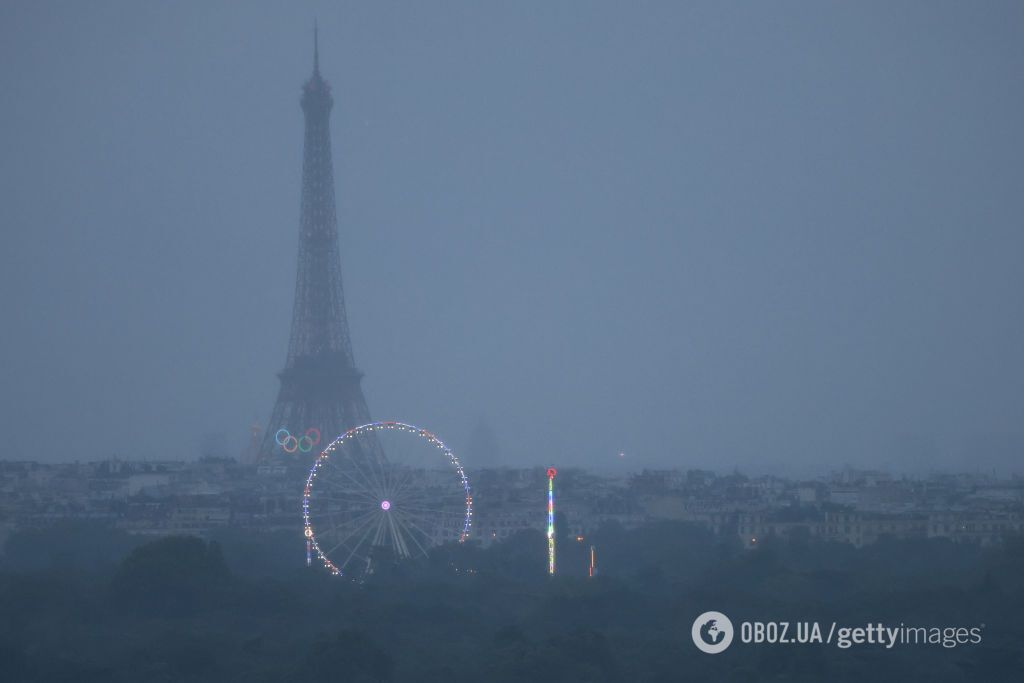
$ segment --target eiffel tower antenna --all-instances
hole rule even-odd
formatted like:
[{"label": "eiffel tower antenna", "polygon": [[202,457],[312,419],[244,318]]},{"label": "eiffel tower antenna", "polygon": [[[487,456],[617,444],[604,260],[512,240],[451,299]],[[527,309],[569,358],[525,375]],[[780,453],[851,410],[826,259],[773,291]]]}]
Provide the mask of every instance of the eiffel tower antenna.
[{"label": "eiffel tower antenna", "polygon": [[319,76],[319,63],[318,40],[318,26],[316,18],[314,21],[314,74]]}]

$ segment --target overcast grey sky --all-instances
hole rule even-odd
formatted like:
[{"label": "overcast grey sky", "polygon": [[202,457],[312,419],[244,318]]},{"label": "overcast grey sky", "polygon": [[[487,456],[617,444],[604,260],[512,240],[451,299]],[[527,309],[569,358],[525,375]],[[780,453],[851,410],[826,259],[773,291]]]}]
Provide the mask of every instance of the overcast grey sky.
[{"label": "overcast grey sky", "polygon": [[287,345],[295,274],[302,132],[299,88],[311,71],[311,24],[319,17],[322,67],[336,98],[332,124],[343,268],[354,349],[373,416],[428,426],[463,451],[478,420],[492,426],[506,464],[564,463],[617,467],[668,466],[791,472],[853,464],[907,470],[980,467],[1018,470],[1024,445],[1024,93],[1024,4],[1017,2],[397,3],[7,2],[0,5],[0,427],[3,458],[195,458],[204,434],[223,433],[234,455],[254,418],[268,419]]}]

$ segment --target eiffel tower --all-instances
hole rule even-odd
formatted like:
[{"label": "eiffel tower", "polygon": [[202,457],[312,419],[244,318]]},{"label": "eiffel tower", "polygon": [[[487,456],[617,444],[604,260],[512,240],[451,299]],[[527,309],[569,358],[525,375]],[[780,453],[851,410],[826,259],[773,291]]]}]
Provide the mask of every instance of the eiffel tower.
[{"label": "eiffel tower", "polygon": [[314,27],[314,72],[304,85],[300,102],[305,118],[304,151],[297,273],[292,323],[285,367],[279,374],[280,388],[259,452],[260,461],[284,452],[275,437],[281,428],[298,438],[314,428],[322,437],[317,448],[311,448],[313,457],[334,438],[348,429],[372,421],[360,385],[362,375],[355,366],[344,301],[337,229],[330,131],[330,115],[333,103],[329,84],[320,75],[317,32]]}]

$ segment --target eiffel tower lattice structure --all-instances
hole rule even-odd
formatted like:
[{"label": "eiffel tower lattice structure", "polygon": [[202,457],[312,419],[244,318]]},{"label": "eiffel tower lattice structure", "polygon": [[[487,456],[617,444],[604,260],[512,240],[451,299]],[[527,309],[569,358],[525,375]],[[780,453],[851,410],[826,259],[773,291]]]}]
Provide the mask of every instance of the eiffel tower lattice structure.
[{"label": "eiffel tower lattice structure", "polygon": [[[304,152],[296,284],[292,322],[286,364],[279,374],[280,388],[259,452],[259,459],[264,461],[283,451],[276,437],[282,428],[298,439],[307,433],[323,435],[310,455],[314,457],[331,440],[348,429],[371,422],[370,415],[360,384],[362,375],[355,366],[345,307],[338,240],[330,130],[330,117],[333,101],[329,84],[320,74],[317,38],[314,32],[314,71],[303,87],[301,105],[305,119]],[[303,451],[307,451],[308,440],[303,442]]]}]

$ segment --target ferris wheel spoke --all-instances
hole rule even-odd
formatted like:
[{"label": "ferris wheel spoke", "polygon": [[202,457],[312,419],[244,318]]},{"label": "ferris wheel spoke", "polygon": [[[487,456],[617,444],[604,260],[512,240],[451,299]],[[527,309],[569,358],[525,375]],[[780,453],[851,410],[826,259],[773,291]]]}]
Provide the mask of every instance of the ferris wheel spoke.
[{"label": "ferris wheel spoke", "polygon": [[325,502],[320,506],[311,506],[310,515],[350,516],[360,515],[366,512],[371,512],[380,507],[369,501],[340,500],[329,504]]},{"label": "ferris wheel spoke", "polygon": [[365,454],[366,462],[360,464],[365,464],[371,475],[378,485],[378,490],[382,495],[386,489],[386,475],[384,469],[384,463],[381,457],[375,453],[370,452]]},{"label": "ferris wheel spoke", "polygon": [[311,526],[316,528],[316,524],[322,521],[331,528],[337,527],[342,528],[350,525],[357,520],[362,520],[380,510],[369,508],[362,508],[358,510],[337,511],[324,514],[315,514],[310,517]]},{"label": "ferris wheel spoke", "polygon": [[396,500],[406,501],[410,503],[415,503],[427,501],[435,501],[440,497],[437,492],[423,489],[412,489],[398,494],[394,496]]},{"label": "ferris wheel spoke", "polygon": [[310,501],[313,503],[337,503],[344,504],[351,508],[369,507],[370,508],[376,507],[376,500],[368,497],[358,497],[352,496],[344,498],[338,498],[325,496],[321,496]]},{"label": "ferris wheel spoke", "polygon": [[433,500],[444,499],[451,499],[466,498],[460,488],[459,491],[445,490],[444,487],[409,487],[402,494],[396,497],[400,499],[410,500],[425,499]]},{"label": "ferris wheel spoke", "polygon": [[[318,482],[319,481],[346,492],[351,490],[358,491],[364,491],[372,487],[368,481],[362,481],[354,476],[359,472],[351,473],[340,468],[330,467],[321,470],[317,478]],[[314,496],[317,494],[317,487],[314,486],[311,491]]]},{"label": "ferris wheel spoke", "polygon": [[406,515],[399,514],[395,516],[395,521],[422,551],[425,555],[431,539],[430,534],[417,522],[416,518]]},{"label": "ferris wheel spoke", "polygon": [[393,503],[402,507],[421,507],[432,506],[436,504],[436,500],[431,497],[426,497],[420,496],[416,497],[404,496],[397,496],[392,499]]},{"label": "ferris wheel spoke", "polygon": [[362,506],[336,507],[328,507],[325,509],[315,509],[310,511],[310,518],[317,518],[326,517],[332,520],[337,519],[347,520],[356,517],[361,517],[374,511],[374,506],[368,505],[360,505]]},{"label": "ferris wheel spoke", "polygon": [[397,533],[394,527],[394,520],[392,515],[387,515],[386,518],[387,524],[386,524],[388,532],[387,534],[391,542],[391,546],[396,558],[398,558],[402,556],[400,544]]},{"label": "ferris wheel spoke", "polygon": [[407,522],[402,520],[400,517],[396,516],[395,520],[395,524],[402,526],[407,532],[409,537],[419,548],[425,557],[429,554],[427,550],[419,541],[409,528]]},{"label": "ferris wheel spoke", "polygon": [[427,498],[435,501],[439,498],[464,497],[461,493],[462,489],[454,490],[449,487],[439,486],[430,486],[410,484],[395,497],[405,497],[406,499]]},{"label": "ferris wheel spoke", "polygon": [[[353,547],[343,563],[339,566],[343,570],[356,554],[359,549],[367,539],[374,527],[371,521],[357,544]],[[377,525],[378,530],[381,522],[379,519]]]},{"label": "ferris wheel spoke", "polygon": [[373,544],[375,546],[380,546],[384,540],[386,530],[384,522],[386,521],[386,517],[382,514],[375,536]]},{"label": "ferris wheel spoke", "polygon": [[314,534],[318,541],[335,541],[342,543],[350,539],[351,535],[358,532],[363,526],[371,521],[372,517],[369,514],[362,517],[337,524],[332,525],[321,532],[317,532],[314,526]]},{"label": "ferris wheel spoke", "polygon": [[349,487],[336,486],[321,493],[316,491],[311,494],[310,498],[315,501],[324,500],[331,500],[341,502],[357,502],[362,501],[368,503],[380,500],[371,492],[361,489],[356,489]]},{"label": "ferris wheel spoke", "polygon": [[378,484],[378,490],[382,495],[385,491],[385,476],[384,467],[385,459],[378,440],[375,435],[373,437],[360,441],[358,450],[352,456],[359,456],[368,460],[367,467],[370,470]]},{"label": "ferris wheel spoke", "polygon": [[357,519],[361,519],[376,512],[379,512],[379,508],[367,506],[357,510],[331,510],[324,514],[317,513],[311,515],[311,519],[318,519],[322,517],[327,517],[333,524],[335,520],[340,519],[340,524],[345,524]]},{"label": "ferris wheel spoke", "polygon": [[417,524],[420,531],[426,534],[429,529],[433,533],[427,534],[431,539],[435,533],[443,534],[449,531],[460,535],[466,533],[467,524],[465,515],[444,517],[440,517],[435,513],[426,514],[418,513],[406,513],[405,519],[411,523]]},{"label": "ferris wheel spoke", "polygon": [[405,523],[422,534],[428,543],[433,539],[438,530],[442,530],[446,528],[443,524],[438,524],[433,518],[412,516],[407,515],[402,519]]},{"label": "ferris wheel spoke", "polygon": [[392,459],[383,456],[383,448],[378,438],[377,444],[381,451],[380,455],[373,460],[377,465],[381,475],[382,489],[384,495],[389,495],[393,487],[393,482],[395,474],[395,464]]},{"label": "ferris wheel spoke", "polygon": [[403,504],[397,505],[393,508],[403,512],[412,512],[430,514],[447,515],[455,517],[458,516],[464,517],[466,513],[465,507],[455,508],[457,509],[447,508],[438,508]]},{"label": "ferris wheel spoke", "polygon": [[362,445],[358,442],[337,454],[337,465],[331,469],[339,473],[348,474],[349,468],[357,476],[348,475],[359,486],[378,495],[384,490],[380,478],[371,464],[362,462],[364,455]]},{"label": "ferris wheel spoke", "polygon": [[[410,518],[407,516],[402,520],[405,524],[421,534],[428,543],[433,537],[433,535],[425,531],[419,526]],[[414,537],[414,533],[410,535]]]},{"label": "ferris wheel spoke", "polygon": [[404,485],[404,482],[407,482],[414,477],[418,470],[417,463],[419,459],[410,453],[410,448],[408,443],[404,441],[400,444],[394,444],[399,451],[401,457],[396,458],[396,463],[401,463],[402,473],[403,476],[401,482],[394,482],[393,492],[401,490],[400,484]]},{"label": "ferris wheel spoke", "polygon": [[323,498],[330,494],[338,494],[353,497],[363,497],[369,499],[373,499],[377,497],[364,486],[360,486],[356,487],[349,483],[338,478],[329,476],[325,478],[330,487],[324,492],[313,490],[310,497],[313,499]]},{"label": "ferris wheel spoke", "polygon": [[398,465],[389,462],[386,469],[387,475],[385,485],[385,495],[390,499],[394,494],[397,479],[401,476],[401,471]]},{"label": "ferris wheel spoke", "polygon": [[392,495],[396,496],[396,497],[411,489],[416,479],[416,474],[421,471],[411,467],[408,467],[406,476],[401,483],[401,485],[396,487],[395,491]]},{"label": "ferris wheel spoke", "polygon": [[394,548],[397,555],[410,558],[411,554],[405,540],[404,536],[400,533],[399,528],[400,522],[395,515],[388,515],[389,523],[391,527]]},{"label": "ferris wheel spoke", "polygon": [[404,517],[413,520],[419,520],[423,526],[442,526],[460,523],[465,519],[465,515],[456,515],[440,514],[436,512],[430,512],[411,510],[398,510]]},{"label": "ferris wheel spoke", "polygon": [[335,519],[341,524],[349,523],[351,520],[360,519],[380,511],[379,507],[364,506],[357,509],[341,510],[329,512],[326,515],[322,514],[312,515],[311,518],[321,518],[326,516],[333,523]]},{"label": "ferris wheel spoke", "polygon": [[[338,523],[332,523],[323,533],[316,533],[315,526],[311,522],[311,527],[313,527],[315,536],[321,539],[329,538],[333,536],[337,538],[344,532],[349,529],[355,529],[355,534],[366,523],[372,519],[373,511],[371,511]],[[341,537],[342,543],[350,537],[350,536]]]},{"label": "ferris wheel spoke", "polygon": [[352,466],[351,471],[340,466],[331,469],[333,479],[335,473],[339,476],[346,478],[362,490],[368,492],[372,492],[378,495],[384,490],[378,479],[372,473],[368,475],[359,463],[353,458],[348,458]]},{"label": "ferris wheel spoke", "polygon": [[395,483],[397,479],[402,475],[397,465],[389,464],[387,471],[387,475],[384,492],[386,498],[391,499],[394,497]]},{"label": "ferris wheel spoke", "polygon": [[428,537],[432,536],[423,528],[434,528],[440,526],[434,518],[430,515],[419,513],[411,513],[407,511],[399,511],[399,515],[402,520],[410,524],[416,529]]},{"label": "ferris wheel spoke", "polygon": [[323,554],[329,555],[344,545],[348,549],[347,542],[365,529],[363,537],[355,547],[357,549],[373,527],[374,518],[371,516],[364,520],[358,525],[357,525],[353,531],[343,538],[329,550]]},{"label": "ferris wheel spoke", "polygon": [[400,467],[396,466],[395,468],[397,475],[390,488],[389,495],[393,497],[398,495],[404,488],[406,484],[412,477],[412,468],[408,466]]}]

